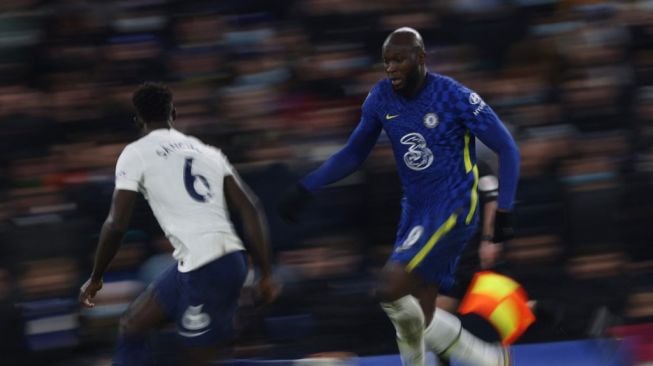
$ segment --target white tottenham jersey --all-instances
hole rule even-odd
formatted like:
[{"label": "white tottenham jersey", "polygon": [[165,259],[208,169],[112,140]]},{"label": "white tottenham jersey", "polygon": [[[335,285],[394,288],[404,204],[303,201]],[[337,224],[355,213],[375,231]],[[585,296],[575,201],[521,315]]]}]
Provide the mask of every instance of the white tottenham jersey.
[{"label": "white tottenham jersey", "polygon": [[228,253],[244,249],[241,241],[237,236],[230,220],[225,201],[223,186],[225,176],[234,175],[234,171],[227,159],[220,150],[171,128],[155,130],[125,147],[117,162],[115,189],[141,192],[148,201],[151,208],[161,227],[174,247],[173,257],[178,261],[179,272],[188,272]]}]

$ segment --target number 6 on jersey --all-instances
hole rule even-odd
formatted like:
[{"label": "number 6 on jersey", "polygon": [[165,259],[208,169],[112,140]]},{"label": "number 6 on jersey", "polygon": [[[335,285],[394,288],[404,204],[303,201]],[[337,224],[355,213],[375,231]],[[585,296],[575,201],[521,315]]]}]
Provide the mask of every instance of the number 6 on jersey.
[{"label": "number 6 on jersey", "polygon": [[[205,202],[212,197],[211,191],[211,187],[208,181],[205,177],[200,174],[193,174],[192,172],[193,158],[186,158],[184,168],[184,182],[186,190],[192,199],[199,202]],[[198,192],[195,187],[195,184],[198,179],[204,188],[205,193],[204,195]]]}]

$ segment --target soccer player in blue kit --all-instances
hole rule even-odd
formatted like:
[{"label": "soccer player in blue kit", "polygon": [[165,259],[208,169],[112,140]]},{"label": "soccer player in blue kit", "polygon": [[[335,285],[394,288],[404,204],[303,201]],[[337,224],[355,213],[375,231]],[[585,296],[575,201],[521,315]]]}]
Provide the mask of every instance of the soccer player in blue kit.
[{"label": "soccer player in blue kit", "polygon": [[396,330],[397,341],[404,366],[423,366],[425,348],[441,357],[454,359],[469,365],[483,365],[500,366],[509,364],[509,353],[500,346],[486,343],[466,331],[456,316],[434,307],[438,291],[447,291],[452,285],[460,254],[476,230],[478,221],[478,173],[475,150],[475,137],[479,139],[498,155],[500,165],[498,206],[495,216],[493,242],[503,242],[513,236],[510,213],[515,195],[519,172],[519,153],[513,138],[491,108],[475,93],[451,78],[427,71],[425,64],[425,49],[421,35],[414,29],[405,27],[394,30],[383,43],[383,58],[387,77],[373,87],[363,104],[361,119],[345,146],[314,171],[303,178],[282,199],[279,205],[280,213],[285,220],[294,222],[313,192],[354,172],[368,156],[383,129],[391,142],[403,190],[402,213],[397,232],[394,250],[382,272],[376,295]]},{"label": "soccer player in blue kit", "polygon": [[[233,336],[232,321],[247,272],[246,248],[262,274],[257,287],[262,300],[268,302],[277,297],[278,289],[271,277],[268,237],[264,214],[257,199],[245,184],[220,150],[174,129],[175,111],[170,90],[162,84],[145,83],[132,95],[137,114],[135,120],[144,131],[144,136],[125,147],[116,164],[115,188],[109,214],[102,227],[92,273],[80,289],[79,302],[83,307],[94,307],[93,299],[103,285],[103,275],[117,251],[123,236],[128,227],[132,211],[139,192],[145,196],[158,222],[174,248],[173,256],[178,262],[159,274],[153,283],[135,299],[121,318],[117,343],[112,366],[148,365],[147,335],[170,320],[176,322],[178,338],[188,351],[182,365],[207,365],[217,354],[221,345]],[[242,219],[246,242],[241,241],[230,219],[229,208]]]}]

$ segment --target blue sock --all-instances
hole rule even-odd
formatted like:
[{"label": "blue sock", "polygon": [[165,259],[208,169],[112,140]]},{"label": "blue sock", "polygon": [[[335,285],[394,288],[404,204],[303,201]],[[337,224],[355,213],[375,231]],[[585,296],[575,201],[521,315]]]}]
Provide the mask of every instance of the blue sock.
[{"label": "blue sock", "polygon": [[127,337],[121,334],[118,338],[112,362],[112,366],[143,366],[148,364],[150,354],[149,345],[146,337]]}]

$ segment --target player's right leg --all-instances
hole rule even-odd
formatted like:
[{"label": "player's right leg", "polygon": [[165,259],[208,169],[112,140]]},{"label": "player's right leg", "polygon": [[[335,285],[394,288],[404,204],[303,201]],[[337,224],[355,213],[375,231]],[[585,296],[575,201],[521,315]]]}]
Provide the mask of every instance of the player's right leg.
[{"label": "player's right leg", "polygon": [[407,272],[401,263],[389,261],[383,269],[375,296],[380,302],[382,308],[386,313],[395,327],[397,344],[404,366],[424,366],[424,356],[425,352],[423,338],[425,323],[424,314],[417,299],[411,295],[416,289],[420,280],[412,273]]},{"label": "player's right leg", "polygon": [[180,287],[174,316],[177,324],[178,338],[187,350],[184,365],[207,365],[219,357],[224,350],[224,345],[229,343],[234,335],[233,318],[237,308],[241,290],[247,274],[247,263],[244,252],[237,251],[227,254],[195,270],[181,275]]},{"label": "player's right leg", "polygon": [[151,330],[159,327],[165,320],[167,316],[155,294],[152,287],[150,286],[132,302],[121,318],[119,328],[119,333],[112,363],[113,366],[138,366],[147,364],[149,357],[148,341],[147,337]]}]

